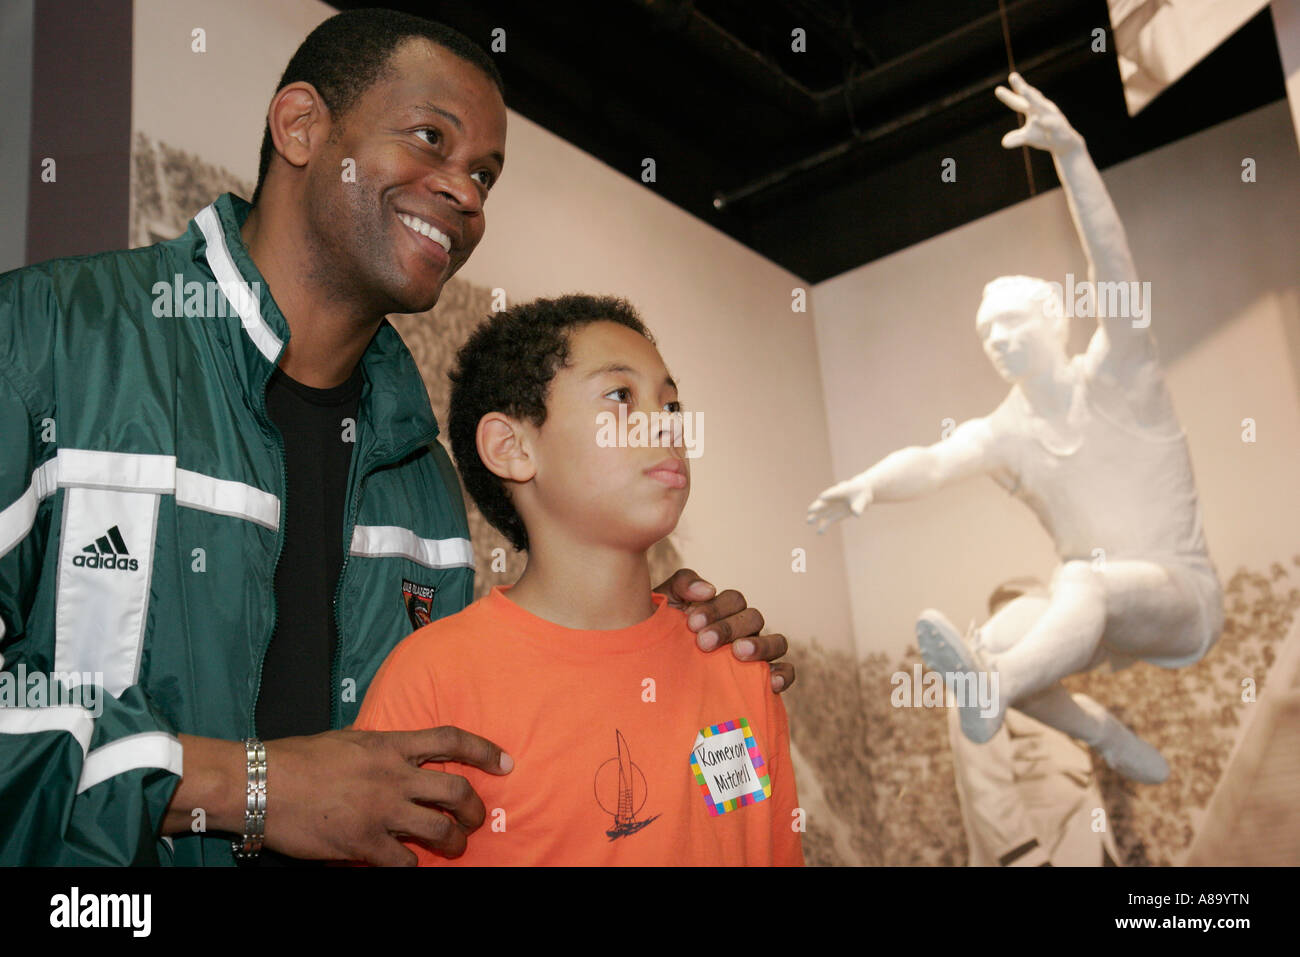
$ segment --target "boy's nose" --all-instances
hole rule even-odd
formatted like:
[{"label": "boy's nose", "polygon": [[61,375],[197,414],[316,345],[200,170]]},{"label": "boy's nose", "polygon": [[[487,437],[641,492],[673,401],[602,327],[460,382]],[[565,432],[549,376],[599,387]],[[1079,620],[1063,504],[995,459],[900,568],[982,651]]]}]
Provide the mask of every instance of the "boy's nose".
[{"label": "boy's nose", "polygon": [[661,422],[660,436],[661,442],[665,440],[673,447],[684,445],[684,413],[678,412],[676,413],[665,413]]}]

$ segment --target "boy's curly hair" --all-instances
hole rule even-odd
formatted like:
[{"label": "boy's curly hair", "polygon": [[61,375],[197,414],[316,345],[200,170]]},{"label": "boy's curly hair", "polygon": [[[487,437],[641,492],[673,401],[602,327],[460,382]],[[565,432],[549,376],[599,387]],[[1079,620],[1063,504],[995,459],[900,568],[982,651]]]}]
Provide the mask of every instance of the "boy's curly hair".
[{"label": "boy's curly hair", "polygon": [[456,368],[450,373],[451,387],[448,427],[452,449],[464,486],[486,519],[507,538],[517,551],[529,549],[527,530],[511,500],[504,481],[485,466],[477,452],[476,431],[483,416],[494,411],[541,426],[547,417],[546,401],[554,374],[569,363],[570,332],[594,321],[612,321],[627,326],[654,343],[654,338],[633,307],[621,297],[576,294],[528,302],[494,315],[478,326],[458,352]]}]

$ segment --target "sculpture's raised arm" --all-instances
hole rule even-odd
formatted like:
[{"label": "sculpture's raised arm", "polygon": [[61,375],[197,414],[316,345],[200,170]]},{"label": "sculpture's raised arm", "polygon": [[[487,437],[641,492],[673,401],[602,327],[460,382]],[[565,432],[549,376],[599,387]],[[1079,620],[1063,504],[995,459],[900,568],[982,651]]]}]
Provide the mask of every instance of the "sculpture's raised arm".
[{"label": "sculpture's raised arm", "polygon": [[1002,145],[1008,149],[1026,145],[1049,151],[1052,155],[1081,244],[1089,262],[1089,280],[1132,281],[1138,278],[1122,223],[1082,138],[1056,105],[1017,74],[1009,76],[1013,90],[999,85],[994,92],[1002,102],[1026,116],[1026,125],[1003,136]]},{"label": "sculpture's raised arm", "polygon": [[1009,77],[1012,89],[1000,86],[994,92],[1003,103],[1026,116],[1025,125],[1004,135],[1002,145],[1008,149],[1028,145],[1051,153],[1080,242],[1088,261],[1088,277],[1095,297],[1093,312],[1109,340],[1109,352],[1118,351],[1124,359],[1144,360],[1150,358],[1149,344],[1150,303],[1146,285],[1139,286],[1137,272],[1121,220],[1082,138],[1055,104],[1014,72]]}]

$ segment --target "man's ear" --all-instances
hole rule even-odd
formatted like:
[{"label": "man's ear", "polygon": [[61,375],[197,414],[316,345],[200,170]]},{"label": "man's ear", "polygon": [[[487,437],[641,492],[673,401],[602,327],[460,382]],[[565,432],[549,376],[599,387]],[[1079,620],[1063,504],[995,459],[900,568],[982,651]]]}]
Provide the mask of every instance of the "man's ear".
[{"label": "man's ear", "polygon": [[476,433],[476,446],[480,458],[489,471],[501,478],[520,483],[530,481],[536,472],[530,431],[526,424],[499,412],[489,412],[480,419]]},{"label": "man's ear", "polygon": [[314,152],[328,139],[332,120],[328,107],[314,86],[302,80],[286,86],[275,94],[268,112],[268,123],[275,149],[285,161],[298,168],[305,167]]}]

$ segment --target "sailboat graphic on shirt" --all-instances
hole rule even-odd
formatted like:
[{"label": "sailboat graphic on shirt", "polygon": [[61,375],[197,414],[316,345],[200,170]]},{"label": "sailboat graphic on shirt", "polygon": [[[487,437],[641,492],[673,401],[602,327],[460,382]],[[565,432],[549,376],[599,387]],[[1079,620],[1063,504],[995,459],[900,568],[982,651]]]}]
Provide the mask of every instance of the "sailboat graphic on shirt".
[{"label": "sailboat graphic on shirt", "polygon": [[637,816],[644,805],[648,795],[645,777],[641,770],[631,759],[630,750],[623,735],[616,729],[616,756],[602,763],[595,774],[594,785],[595,798],[599,806],[614,818],[614,826],[605,832],[611,841],[635,833],[654,821],[659,815],[643,820],[637,820]]}]

